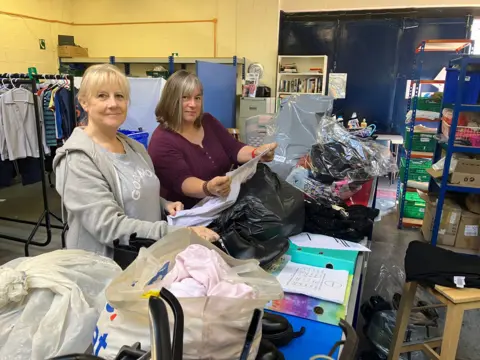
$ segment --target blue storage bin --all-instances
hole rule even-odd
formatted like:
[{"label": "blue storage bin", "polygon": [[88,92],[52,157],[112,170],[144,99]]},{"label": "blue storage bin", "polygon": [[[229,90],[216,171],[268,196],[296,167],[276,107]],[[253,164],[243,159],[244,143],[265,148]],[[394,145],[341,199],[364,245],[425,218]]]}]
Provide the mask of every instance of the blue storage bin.
[{"label": "blue storage bin", "polygon": [[[462,104],[473,105],[478,104],[480,92],[480,73],[476,72],[469,72],[466,76],[463,94],[462,95]],[[458,81],[460,70],[455,68],[447,68],[446,71],[447,71],[444,91],[444,104],[455,104],[457,92],[458,88]]]},{"label": "blue storage bin", "polygon": [[140,131],[136,131],[126,130],[120,129],[119,132],[139,142],[145,146],[146,149],[148,146],[148,140],[149,136],[148,132]]}]

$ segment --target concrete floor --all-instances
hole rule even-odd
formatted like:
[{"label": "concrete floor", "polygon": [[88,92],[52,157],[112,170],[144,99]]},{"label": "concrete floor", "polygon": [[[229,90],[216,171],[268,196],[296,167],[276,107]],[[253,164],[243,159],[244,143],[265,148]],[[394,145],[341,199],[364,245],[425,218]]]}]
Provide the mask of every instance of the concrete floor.
[{"label": "concrete floor", "polygon": [[[417,230],[398,230],[396,226],[396,212],[383,217],[381,221],[375,224],[372,245],[363,293],[362,303],[371,296],[376,293],[375,288],[379,279],[379,272],[382,264],[389,266],[396,265],[403,268],[404,255],[409,242],[413,240],[421,240],[423,235]],[[8,188],[0,189],[0,216],[36,221],[43,210],[42,193],[40,184],[27,186],[17,185]],[[464,326],[459,347],[458,358],[466,360],[480,360],[480,345],[478,338],[480,323],[480,311],[470,311],[464,320]],[[0,265],[13,259],[24,255],[24,245],[0,238]],[[32,227],[25,225],[0,221],[0,234],[6,234],[17,236],[28,237]],[[43,248],[31,246],[31,255],[36,255],[46,251],[55,250],[61,248],[60,230],[54,230],[51,244]],[[60,217],[60,198],[55,189],[47,188],[48,198],[51,210]],[[42,228],[37,233],[36,240],[42,242],[46,241],[46,233]],[[380,186],[389,188],[383,178]],[[362,343],[361,347],[365,348],[366,344]],[[358,324],[361,325],[361,318]]]}]

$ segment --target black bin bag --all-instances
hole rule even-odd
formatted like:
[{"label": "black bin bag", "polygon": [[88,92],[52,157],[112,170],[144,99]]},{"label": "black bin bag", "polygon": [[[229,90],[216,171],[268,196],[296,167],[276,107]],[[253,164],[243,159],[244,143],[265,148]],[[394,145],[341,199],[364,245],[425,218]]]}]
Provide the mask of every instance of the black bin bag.
[{"label": "black bin bag", "polygon": [[258,259],[261,266],[267,266],[276,260],[288,250],[288,237],[295,235],[303,231],[305,220],[305,210],[303,193],[285,181],[280,179],[269,167],[263,164],[259,164],[256,172],[252,178],[242,185],[238,199],[234,205],[222,212],[220,216],[210,227],[220,235],[229,254],[238,259]]}]

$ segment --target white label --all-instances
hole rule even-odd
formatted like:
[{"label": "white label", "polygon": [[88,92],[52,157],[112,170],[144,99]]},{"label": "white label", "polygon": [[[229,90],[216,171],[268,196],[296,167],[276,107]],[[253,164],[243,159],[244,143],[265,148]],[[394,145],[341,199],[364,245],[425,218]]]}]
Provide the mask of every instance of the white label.
[{"label": "white label", "polygon": [[274,157],[274,161],[284,163],[286,161],[286,157],[278,155],[275,155]]},{"label": "white label", "polygon": [[457,213],[456,212],[452,212],[450,218],[450,224],[455,224],[457,216]]},{"label": "white label", "polygon": [[465,76],[465,81],[470,81],[471,77],[470,79],[470,76]]},{"label": "white label", "polygon": [[478,225],[465,225],[464,235],[467,236],[478,236]]},{"label": "white label", "polygon": [[454,276],[453,279],[454,283],[456,284],[457,288],[464,288],[465,286],[465,277],[463,276]]},{"label": "white label", "polygon": [[446,231],[446,229],[440,229],[438,232],[439,235],[445,235]]},{"label": "white label", "polygon": [[419,212],[424,213],[425,212],[425,208],[421,208],[420,207]]},{"label": "white label", "polygon": [[424,137],[420,138],[420,141],[423,142],[428,142],[431,140],[428,138],[422,138]]}]

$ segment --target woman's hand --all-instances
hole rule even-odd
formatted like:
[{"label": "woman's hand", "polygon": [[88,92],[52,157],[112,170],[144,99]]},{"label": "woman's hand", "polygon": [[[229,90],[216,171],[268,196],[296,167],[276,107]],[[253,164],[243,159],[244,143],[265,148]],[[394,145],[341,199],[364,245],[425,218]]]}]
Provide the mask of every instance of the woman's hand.
[{"label": "woman's hand", "polygon": [[183,203],[179,202],[168,202],[165,209],[167,211],[168,215],[175,216],[178,210],[179,211],[180,211],[184,209],[184,207]]},{"label": "woman's hand", "polygon": [[226,176],[218,176],[207,182],[207,190],[212,194],[215,196],[223,197],[227,197],[229,195],[230,191],[231,181],[232,181],[230,177]]},{"label": "woman's hand", "polygon": [[197,226],[195,227],[188,227],[193,231],[194,231],[197,235],[210,242],[214,242],[220,239],[219,235],[215,232],[205,227],[201,226]]},{"label": "woman's hand", "polygon": [[276,147],[277,147],[277,143],[269,143],[271,144],[266,144],[259,147],[255,150],[255,155],[257,156],[268,150],[266,154],[261,157],[260,161],[263,162],[269,162],[273,160]]}]

